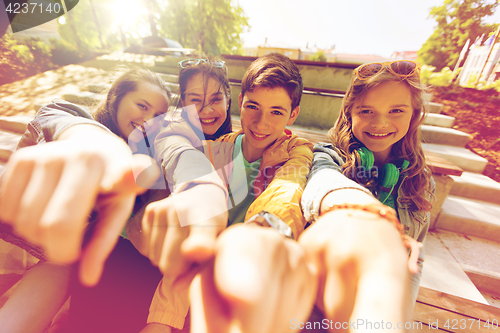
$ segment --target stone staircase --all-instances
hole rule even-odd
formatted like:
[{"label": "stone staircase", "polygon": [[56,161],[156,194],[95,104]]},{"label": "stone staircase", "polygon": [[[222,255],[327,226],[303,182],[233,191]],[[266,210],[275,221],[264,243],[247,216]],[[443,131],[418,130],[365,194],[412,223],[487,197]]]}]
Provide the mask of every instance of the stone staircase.
[{"label": "stone staircase", "polygon": [[488,161],[465,148],[470,138],[468,134],[452,129],[453,118],[435,113],[430,113],[426,120],[427,125],[422,125],[423,143],[424,150],[439,155],[465,171],[460,175],[434,175],[435,179],[446,177],[448,192],[445,197],[439,213],[431,223],[431,229],[426,240],[426,257],[421,284],[422,287],[437,290],[477,302],[500,307],[500,184],[482,174]]}]

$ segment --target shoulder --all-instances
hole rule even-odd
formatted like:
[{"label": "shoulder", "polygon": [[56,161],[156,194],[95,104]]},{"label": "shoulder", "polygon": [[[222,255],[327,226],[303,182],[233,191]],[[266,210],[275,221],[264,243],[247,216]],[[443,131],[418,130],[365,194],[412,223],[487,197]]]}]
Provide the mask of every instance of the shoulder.
[{"label": "shoulder", "polygon": [[89,119],[93,119],[91,113],[86,109],[80,106],[63,100],[56,97],[52,102],[41,107],[37,114],[38,117],[48,116],[55,115],[61,115],[76,116],[85,118]]},{"label": "shoulder", "polygon": [[239,135],[244,133],[241,131],[237,131],[239,132],[232,132],[224,135],[215,140],[215,142],[235,142],[235,141],[238,136]]}]

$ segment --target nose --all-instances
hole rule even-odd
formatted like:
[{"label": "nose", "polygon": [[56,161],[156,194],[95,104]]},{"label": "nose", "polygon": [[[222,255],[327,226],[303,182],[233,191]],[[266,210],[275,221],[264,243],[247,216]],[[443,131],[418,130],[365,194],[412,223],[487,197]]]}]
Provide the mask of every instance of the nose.
[{"label": "nose", "polygon": [[155,113],[154,110],[148,110],[148,111],[144,116],[143,118],[144,122],[147,122],[155,117]]},{"label": "nose", "polygon": [[269,122],[268,124],[269,119],[268,118],[264,112],[258,112],[255,117],[254,121],[254,125],[256,129],[261,131],[263,130],[267,130],[269,126]]},{"label": "nose", "polygon": [[384,128],[388,126],[388,122],[387,118],[383,115],[377,115],[373,117],[370,123],[370,125],[374,128]]},{"label": "nose", "polygon": [[209,105],[204,105],[200,111],[199,110],[199,114],[203,113],[203,112],[207,113],[211,113],[213,110],[213,105],[211,104],[207,104]]}]

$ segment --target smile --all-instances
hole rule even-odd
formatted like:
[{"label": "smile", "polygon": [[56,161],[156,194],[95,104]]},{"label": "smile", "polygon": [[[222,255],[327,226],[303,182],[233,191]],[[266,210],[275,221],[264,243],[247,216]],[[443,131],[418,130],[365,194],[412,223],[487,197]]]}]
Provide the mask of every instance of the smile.
[{"label": "smile", "polygon": [[380,137],[386,137],[392,134],[393,134],[393,132],[387,133],[374,133],[366,132],[369,136]]},{"label": "smile", "polygon": [[200,118],[201,123],[206,124],[211,124],[215,122],[218,118],[208,118],[202,119]]},{"label": "smile", "polygon": [[262,140],[269,136],[270,135],[267,135],[263,134],[265,135],[258,134],[250,130],[251,133],[253,137],[259,140]]},{"label": "smile", "polygon": [[132,126],[137,129],[141,131],[142,133],[146,133],[144,126],[138,125],[137,123],[133,122],[131,122]]}]

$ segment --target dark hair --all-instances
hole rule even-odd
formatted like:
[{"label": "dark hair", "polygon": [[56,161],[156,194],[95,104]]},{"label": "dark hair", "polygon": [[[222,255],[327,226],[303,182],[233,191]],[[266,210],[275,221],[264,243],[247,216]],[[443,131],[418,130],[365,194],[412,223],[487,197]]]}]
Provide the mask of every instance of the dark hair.
[{"label": "dark hair", "polygon": [[171,93],[165,82],[161,78],[158,74],[152,72],[146,69],[138,68],[134,68],[123,74],[114,81],[111,87],[107,90],[105,99],[100,102],[93,114],[95,120],[104,125],[114,133],[126,140],[120,132],[117,121],[117,115],[118,107],[121,101],[126,94],[137,90],[139,82],[146,82],[158,86],[166,95],[168,100],[170,101]]},{"label": "dark hair", "polygon": [[256,88],[261,87],[271,89],[282,87],[286,90],[292,102],[292,110],[299,106],[303,89],[303,84],[300,72],[291,59],[279,53],[270,53],[255,60],[250,66],[246,72],[242,80],[241,93],[243,97],[247,91],[251,92]]},{"label": "dark hair", "polygon": [[[232,132],[232,124],[230,111],[231,103],[231,94],[226,65],[222,68],[214,66],[214,62],[219,63],[220,59],[209,57],[211,58],[204,57],[198,58],[206,60],[202,61],[195,65],[191,65],[185,68],[180,69],[178,81],[179,83],[179,94],[182,100],[185,98],[185,94],[189,80],[195,75],[201,74],[203,79],[205,95],[209,78],[213,78],[220,84],[219,91],[223,89],[228,102],[228,107],[226,111],[227,115],[225,121],[221,126],[214,134],[210,135],[205,134],[204,137],[208,140],[215,140],[221,136]],[[204,98],[202,105],[202,109],[206,106]],[[188,118],[183,112],[183,117]],[[178,106],[180,106],[181,101],[179,100]]]}]

